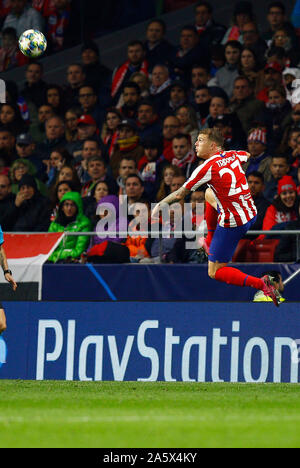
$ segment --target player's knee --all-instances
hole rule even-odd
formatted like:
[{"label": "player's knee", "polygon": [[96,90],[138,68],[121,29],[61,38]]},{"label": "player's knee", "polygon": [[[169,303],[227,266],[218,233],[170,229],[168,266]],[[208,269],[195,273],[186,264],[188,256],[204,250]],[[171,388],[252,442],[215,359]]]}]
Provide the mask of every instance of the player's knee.
[{"label": "player's knee", "polygon": [[7,327],[6,324],[6,318],[4,312],[3,314],[3,310],[1,311],[0,309],[0,334],[5,331]]},{"label": "player's knee", "polygon": [[215,269],[211,268],[208,270],[208,275],[211,279],[215,279],[215,275],[216,273]]}]

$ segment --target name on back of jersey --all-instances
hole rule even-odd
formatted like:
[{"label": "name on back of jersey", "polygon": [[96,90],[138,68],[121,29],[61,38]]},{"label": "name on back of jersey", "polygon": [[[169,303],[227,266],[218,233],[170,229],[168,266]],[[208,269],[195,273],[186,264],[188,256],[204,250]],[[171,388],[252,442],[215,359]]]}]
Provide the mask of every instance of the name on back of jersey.
[{"label": "name on back of jersey", "polygon": [[227,157],[222,159],[220,159],[216,161],[219,167],[222,167],[226,165],[231,163],[231,162],[235,161],[236,157],[236,155],[232,155],[234,156]]}]

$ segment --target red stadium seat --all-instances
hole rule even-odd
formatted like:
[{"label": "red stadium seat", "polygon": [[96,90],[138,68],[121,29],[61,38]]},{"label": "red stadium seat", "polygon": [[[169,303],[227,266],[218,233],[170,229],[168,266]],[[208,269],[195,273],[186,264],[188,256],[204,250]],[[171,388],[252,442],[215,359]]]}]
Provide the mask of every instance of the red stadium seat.
[{"label": "red stadium seat", "polygon": [[234,254],[232,261],[235,262],[256,263],[257,262],[265,263],[269,263],[274,261],[274,256],[275,250],[279,242],[279,239],[266,239],[259,242],[255,244],[251,244],[252,241],[247,239],[242,239],[239,243]]}]

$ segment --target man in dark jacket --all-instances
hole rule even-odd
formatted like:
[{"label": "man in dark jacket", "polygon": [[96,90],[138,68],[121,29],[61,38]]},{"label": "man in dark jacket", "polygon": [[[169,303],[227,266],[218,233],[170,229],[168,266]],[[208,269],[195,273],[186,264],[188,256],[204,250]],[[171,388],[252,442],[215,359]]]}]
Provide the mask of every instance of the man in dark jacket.
[{"label": "man in dark jacket", "polygon": [[46,139],[39,145],[37,151],[40,155],[42,159],[49,159],[51,153],[54,149],[58,147],[65,146],[67,142],[65,138],[65,129],[64,122],[62,118],[58,116],[53,116],[48,119],[45,124],[46,135]]},{"label": "man in dark jacket", "polygon": [[284,3],[280,1],[273,1],[269,4],[268,9],[267,18],[269,29],[263,33],[263,38],[267,41],[271,40],[275,32],[281,28],[285,28],[289,33],[292,39],[292,43],[294,48],[298,47],[297,35],[295,29],[291,23],[291,22],[287,21],[286,14],[286,9]]},{"label": "man in dark jacket", "polygon": [[254,97],[253,90],[249,81],[247,77],[241,76],[237,76],[234,81],[233,92],[232,99],[229,107],[230,111],[236,113],[243,126],[244,132],[248,132],[252,126],[254,120],[256,120],[258,114],[263,111],[264,105],[262,102],[258,100]]},{"label": "man in dark jacket", "polygon": [[199,36],[195,27],[191,25],[187,25],[182,28],[180,35],[180,42],[175,52],[171,58],[170,63],[177,78],[183,81],[187,84],[189,83],[189,79],[192,66],[197,63],[201,63],[203,65],[207,65],[210,60],[210,56],[209,52],[202,47],[200,43]]},{"label": "man in dark jacket", "polygon": [[153,137],[157,137],[161,135],[161,124],[159,120],[159,115],[154,104],[146,100],[140,102],[138,108],[137,121],[138,129],[138,133],[141,140],[149,137],[149,136]]},{"label": "man in dark jacket", "polygon": [[17,155],[15,149],[15,137],[12,132],[9,131],[4,128],[0,129],[0,158],[3,159],[5,166],[9,167],[14,160],[16,159]]},{"label": "man in dark jacket", "polygon": [[252,225],[251,230],[262,230],[263,222],[266,211],[270,204],[270,202],[264,197],[263,192],[265,187],[264,184],[264,179],[263,174],[258,171],[253,171],[248,175],[247,180],[251,194],[257,209],[257,217],[256,222]]},{"label": "man in dark jacket", "polygon": [[0,175],[0,224],[2,227],[3,231],[11,231],[12,226],[10,222],[10,217],[11,213],[14,209],[15,203],[15,195],[11,193],[11,183],[9,177],[5,175]]},{"label": "man in dark jacket", "polygon": [[85,83],[94,87],[100,95],[99,98],[101,102],[104,96],[110,101],[110,87],[111,83],[112,71],[100,62],[100,55],[98,46],[93,40],[87,40],[83,45],[81,51],[81,58],[84,70],[86,76]]},{"label": "man in dark jacket", "polygon": [[37,108],[43,104],[45,99],[45,95],[47,84],[42,78],[43,74],[43,67],[41,63],[36,62],[32,63],[29,63],[26,69],[25,75],[26,77],[26,82],[23,89],[22,88],[21,94],[27,102],[31,102]]},{"label": "man in dark jacket", "polygon": [[137,119],[137,113],[138,107],[141,97],[141,91],[139,86],[137,83],[128,81],[130,82],[125,83],[122,95],[123,101],[123,105],[119,108],[118,108],[125,120],[126,119]]},{"label": "man in dark jacket", "polygon": [[18,232],[45,232],[49,229],[51,210],[49,200],[41,195],[38,190],[35,179],[30,174],[25,174],[21,179],[19,183],[19,190],[15,199],[14,208],[11,212],[9,222],[11,223],[12,227],[11,231]]},{"label": "man in dark jacket", "polygon": [[222,40],[226,32],[226,26],[216,23],[213,18],[213,8],[211,4],[204,0],[200,0],[202,1],[198,1],[195,7],[195,24],[197,31],[199,35],[200,44],[208,50],[211,46],[215,44],[219,44]]},{"label": "man in dark jacket", "polygon": [[160,64],[167,64],[170,56],[173,52],[174,48],[165,38],[166,26],[163,20],[159,19],[154,19],[149,22],[147,27],[146,34],[147,41],[145,42],[146,58],[149,64],[149,70],[152,71],[155,65]]}]

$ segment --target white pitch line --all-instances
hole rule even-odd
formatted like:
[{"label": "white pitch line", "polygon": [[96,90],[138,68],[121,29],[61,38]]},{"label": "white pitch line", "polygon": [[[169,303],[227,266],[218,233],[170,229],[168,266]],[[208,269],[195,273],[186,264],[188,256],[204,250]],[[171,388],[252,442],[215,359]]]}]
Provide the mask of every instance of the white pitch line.
[{"label": "white pitch line", "polygon": [[[57,418],[49,416],[42,417],[40,416],[36,417],[8,416],[6,417],[2,415],[0,418],[0,423],[6,424],[27,423],[53,423],[58,424],[62,423],[67,424],[86,423],[90,424],[101,423],[114,423],[112,424],[121,423],[155,422],[170,422],[174,421],[193,422],[204,422],[215,421],[215,415],[199,415],[181,416],[177,415],[171,416],[144,416],[104,417],[83,416],[63,418]],[[290,421],[299,422],[300,419],[300,415],[295,414],[287,415],[258,415],[257,413],[252,415],[246,413],[244,416],[247,422],[269,422]],[[242,419],[240,414],[230,414],[228,415],[224,415],[223,420],[225,422]]]}]

